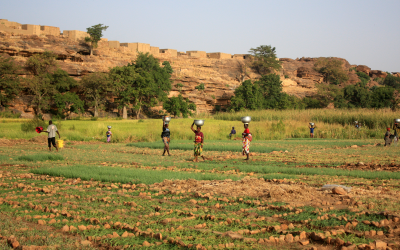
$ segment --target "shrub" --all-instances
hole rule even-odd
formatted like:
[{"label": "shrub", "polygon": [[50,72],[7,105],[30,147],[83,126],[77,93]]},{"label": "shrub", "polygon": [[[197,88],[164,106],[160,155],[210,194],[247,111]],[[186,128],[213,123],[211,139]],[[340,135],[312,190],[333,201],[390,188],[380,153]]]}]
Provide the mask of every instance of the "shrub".
[{"label": "shrub", "polygon": [[205,88],[204,84],[202,83],[199,84],[199,85],[195,87],[195,89],[202,90],[206,89]]},{"label": "shrub", "polygon": [[44,121],[37,117],[34,118],[21,124],[21,130],[26,133],[35,131],[35,128],[40,126],[44,128],[48,125],[44,122]]}]

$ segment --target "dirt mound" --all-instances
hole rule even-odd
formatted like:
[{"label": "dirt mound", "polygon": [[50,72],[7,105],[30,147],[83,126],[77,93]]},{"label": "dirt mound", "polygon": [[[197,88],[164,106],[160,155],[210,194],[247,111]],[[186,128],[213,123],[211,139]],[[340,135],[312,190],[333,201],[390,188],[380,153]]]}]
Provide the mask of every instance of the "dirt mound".
[{"label": "dirt mound", "polygon": [[154,187],[163,188],[167,188],[172,191],[177,191],[181,189],[194,191],[204,194],[213,192],[214,195],[233,197],[250,197],[264,199],[269,199],[272,201],[277,201],[277,200],[290,203],[307,203],[310,201],[318,199],[323,200],[329,199],[325,192],[318,191],[316,188],[293,184],[268,182],[262,179],[250,178],[247,177],[238,181],[225,180],[219,181],[207,181],[185,180],[166,180],[161,183],[154,184]]},{"label": "dirt mound", "polygon": [[42,143],[47,142],[48,135],[42,134],[44,135],[41,135],[34,137],[28,140],[31,142],[33,142]]}]

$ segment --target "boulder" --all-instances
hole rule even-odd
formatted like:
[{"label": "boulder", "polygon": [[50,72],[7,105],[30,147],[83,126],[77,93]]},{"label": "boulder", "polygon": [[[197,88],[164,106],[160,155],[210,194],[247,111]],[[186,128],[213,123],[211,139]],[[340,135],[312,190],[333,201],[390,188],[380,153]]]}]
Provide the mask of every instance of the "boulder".
[{"label": "boulder", "polygon": [[48,121],[52,119],[51,116],[52,115],[47,113],[42,115],[42,120],[44,120]]},{"label": "boulder", "polygon": [[346,195],[347,193],[343,188],[339,187],[335,187],[332,189],[332,193],[335,194],[342,195]]},{"label": "boulder", "polygon": [[357,69],[357,71],[366,73],[368,75],[370,74],[371,68],[368,67],[364,65],[358,65],[356,69]]},{"label": "boulder", "polygon": [[386,72],[379,70],[371,70],[370,75],[370,77],[375,78],[386,78],[387,74]]},{"label": "boulder", "polygon": [[36,116],[32,113],[21,113],[20,118],[28,119],[32,119]]}]

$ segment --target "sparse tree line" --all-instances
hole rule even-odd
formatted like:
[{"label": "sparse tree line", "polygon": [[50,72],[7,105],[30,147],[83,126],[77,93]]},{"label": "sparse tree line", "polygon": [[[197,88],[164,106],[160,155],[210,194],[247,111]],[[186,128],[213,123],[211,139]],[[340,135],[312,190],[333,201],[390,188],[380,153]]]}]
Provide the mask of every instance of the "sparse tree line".
[{"label": "sparse tree line", "polygon": [[[37,115],[49,112],[61,118],[67,117],[71,112],[80,114],[89,108],[93,109],[93,116],[97,117],[100,110],[104,108],[109,97],[113,97],[118,109],[124,110],[123,114],[130,113],[135,114],[137,119],[147,109],[163,102],[164,108],[167,112],[177,116],[181,115],[186,116],[196,109],[195,105],[181,96],[169,98],[167,97],[171,88],[171,80],[172,68],[167,60],[160,65],[160,61],[149,54],[139,54],[135,61],[125,66],[118,66],[110,69],[109,73],[102,73],[98,72],[86,75],[79,82],[69,76],[67,72],[58,67],[55,54],[48,52],[31,56],[21,68],[12,58],[0,55],[0,106],[8,107],[15,97],[23,93],[32,96],[30,106],[34,108]],[[19,76],[28,72],[26,77]]]},{"label": "sparse tree line", "polygon": [[[281,63],[277,60],[274,47],[263,45],[249,51],[252,55],[247,62],[242,64],[242,73],[241,78],[243,81],[246,72],[245,67],[251,68],[262,76],[256,81],[247,80],[242,82],[240,86],[236,89],[229,105],[225,110],[233,112],[241,110],[274,109],[282,110],[285,109],[298,109],[321,108],[327,107],[330,103],[334,103],[335,108],[391,108],[396,111],[400,102],[399,94],[400,88],[400,77],[396,77],[390,74],[384,79],[373,79],[381,85],[370,88],[366,84],[371,80],[368,75],[362,72],[358,72],[354,69],[360,80],[358,83],[340,88],[338,85],[348,81],[348,73],[350,72],[343,67],[343,62],[334,58],[320,58],[315,62],[314,69],[324,77],[324,83],[317,84],[318,93],[311,97],[299,98],[282,92],[282,82],[279,75],[275,73],[281,68]],[[220,107],[215,107],[219,111]]]}]

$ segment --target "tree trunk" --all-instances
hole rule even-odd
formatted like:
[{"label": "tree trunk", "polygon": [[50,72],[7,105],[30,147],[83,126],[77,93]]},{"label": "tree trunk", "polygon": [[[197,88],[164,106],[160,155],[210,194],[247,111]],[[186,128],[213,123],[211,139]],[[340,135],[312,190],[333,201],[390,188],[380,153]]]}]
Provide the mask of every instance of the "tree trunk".
[{"label": "tree trunk", "polygon": [[141,109],[141,105],[136,113],[136,119],[139,119]]},{"label": "tree trunk", "polygon": [[127,119],[127,109],[125,105],[123,108],[123,119]]},{"label": "tree trunk", "polygon": [[94,117],[98,117],[98,108],[97,101],[95,101],[94,113]]},{"label": "tree trunk", "polygon": [[91,45],[90,48],[90,56],[93,56],[93,49]]}]

